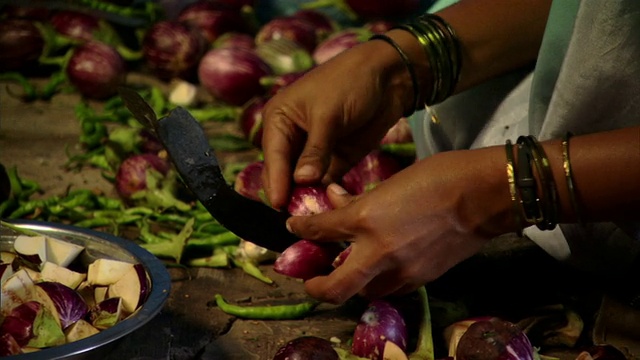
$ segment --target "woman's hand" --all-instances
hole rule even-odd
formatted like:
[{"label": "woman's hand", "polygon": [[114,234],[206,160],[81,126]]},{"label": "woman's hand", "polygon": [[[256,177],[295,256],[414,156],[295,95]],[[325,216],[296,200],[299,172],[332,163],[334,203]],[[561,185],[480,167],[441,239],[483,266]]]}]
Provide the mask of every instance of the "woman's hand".
[{"label": "woman's hand", "polygon": [[458,263],[478,252],[485,243],[496,235],[515,230],[506,173],[503,147],[493,147],[487,149],[444,153],[422,160],[400,172],[365,194],[355,197],[340,192],[341,187],[331,184],[328,193],[337,209],[317,215],[293,217],[287,221],[291,231],[303,238],[320,241],[350,241],[353,247],[346,261],[329,275],[309,279],[305,285],[306,291],[313,297],[332,303],[341,303],[357,293],[372,298],[398,293],[407,293],[437,278]]},{"label": "woman's hand", "polygon": [[[278,209],[286,205],[291,181],[306,183],[339,181],[341,176],[360,159],[380,143],[387,130],[401,118],[404,112],[413,106],[413,90],[410,76],[395,49],[383,41],[368,41],[346,51],[329,61],[312,70],[273,97],[265,106],[263,145],[265,164],[263,179],[267,195],[272,206]],[[410,34],[400,32],[398,41],[414,41]]]}]

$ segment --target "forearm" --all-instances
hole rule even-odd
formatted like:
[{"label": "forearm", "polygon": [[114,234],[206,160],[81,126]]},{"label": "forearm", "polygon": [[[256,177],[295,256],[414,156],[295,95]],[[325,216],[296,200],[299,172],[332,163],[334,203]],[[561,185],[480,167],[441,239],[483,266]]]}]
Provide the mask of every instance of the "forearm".
[{"label": "forearm", "polygon": [[[580,220],[587,222],[608,221],[638,220],[638,209],[640,209],[640,126],[571,137],[568,142],[568,157],[571,170],[575,199],[575,206],[571,198],[570,190],[565,174],[565,156],[561,139],[557,139],[540,142],[548,158],[554,184],[557,191],[558,223],[574,223]],[[506,153],[503,146],[499,146],[482,150],[491,152],[493,159],[487,159],[486,163],[493,167],[492,176],[498,179],[497,193],[493,195],[505,212],[509,207],[513,208],[509,194],[506,167],[496,163],[495,158],[506,159]],[[517,204],[516,210],[510,212],[511,220],[504,222],[509,226],[516,226],[518,218],[523,219],[524,215],[521,204]],[[537,193],[539,198],[544,198],[544,187],[539,173],[532,162],[531,167],[537,183]],[[514,167],[519,170],[522,164],[518,164],[518,146],[514,146]],[[497,181],[486,178],[489,183]]]},{"label": "forearm", "polygon": [[[523,1],[501,0],[463,0],[458,3],[442,10],[438,14],[454,29],[460,42],[462,55],[462,64],[460,76],[455,91],[459,92],[499,75],[534,63],[541,43],[548,16],[551,0],[529,0]],[[433,80],[431,65],[422,46],[415,36],[406,30],[395,29],[386,34],[393,38],[407,54],[416,71],[419,82],[421,101],[425,101],[431,92]]]},{"label": "forearm", "polygon": [[[584,221],[607,221],[631,219],[638,220],[638,211],[640,207],[640,126],[573,137],[569,140],[569,153],[577,203]],[[562,219],[569,221],[576,221],[575,213],[572,208],[565,179],[562,159],[561,142],[556,140],[546,142],[544,146],[549,156],[560,198],[562,211]]]}]

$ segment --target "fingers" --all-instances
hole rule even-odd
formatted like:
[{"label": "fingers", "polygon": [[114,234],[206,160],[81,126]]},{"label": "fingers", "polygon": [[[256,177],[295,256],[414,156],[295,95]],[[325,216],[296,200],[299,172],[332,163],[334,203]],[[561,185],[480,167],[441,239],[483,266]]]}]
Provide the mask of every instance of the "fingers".
[{"label": "fingers", "polygon": [[372,267],[364,263],[368,257],[356,253],[357,249],[354,249],[343,264],[334,270],[328,276],[321,276],[310,279],[305,282],[305,291],[311,296],[322,301],[334,304],[341,304],[353,296],[359,293],[364,285],[370,282],[377,274]]},{"label": "fingers", "polygon": [[351,195],[341,186],[335,183],[330,183],[327,188],[327,195],[331,203],[335,209],[341,208],[349,204],[353,201],[355,197]]},{"label": "fingers", "polygon": [[329,166],[331,159],[332,149],[335,141],[332,127],[323,122],[314,121],[314,119],[308,119],[311,126],[308,132],[306,142],[300,156],[297,161],[294,177],[295,182],[308,184],[320,182]]},{"label": "fingers", "polygon": [[292,175],[292,162],[300,147],[301,140],[304,136],[303,132],[294,122],[290,121],[286,115],[281,114],[267,115],[270,113],[265,111],[265,117],[269,117],[265,124],[263,138],[264,169],[262,175],[263,184],[268,199],[271,206],[278,209],[282,208],[287,205],[288,200]]}]

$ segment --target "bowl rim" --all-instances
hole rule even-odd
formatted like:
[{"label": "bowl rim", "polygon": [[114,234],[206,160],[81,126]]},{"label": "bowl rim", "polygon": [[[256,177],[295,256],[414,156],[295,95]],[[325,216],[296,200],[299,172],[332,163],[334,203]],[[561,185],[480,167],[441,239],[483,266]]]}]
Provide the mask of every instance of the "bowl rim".
[{"label": "bowl rim", "polygon": [[27,220],[1,219],[6,222],[21,228],[41,232],[45,234],[54,232],[89,238],[98,238],[114,244],[126,251],[143,265],[150,279],[152,286],[148,297],[144,304],[132,315],[110,328],[104,330],[97,334],[84,339],[30,353],[14,355],[6,358],[14,360],[37,360],[45,358],[49,360],[60,360],[84,354],[108,345],[121,339],[140,328],[151,320],[163,309],[171,290],[171,281],[169,273],[162,261],[152,254],[132,241],[111,234],[65,224],[35,220]]}]

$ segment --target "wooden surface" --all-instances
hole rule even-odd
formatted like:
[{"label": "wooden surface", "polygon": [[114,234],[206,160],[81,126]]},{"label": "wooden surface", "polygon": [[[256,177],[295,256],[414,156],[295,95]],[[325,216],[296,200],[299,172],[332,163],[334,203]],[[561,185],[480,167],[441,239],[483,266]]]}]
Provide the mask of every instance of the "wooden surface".
[{"label": "wooden surface", "polygon": [[[275,281],[275,285],[269,285],[247,275],[239,269],[171,268],[172,290],[165,309],[145,327],[119,343],[105,359],[177,359],[219,359],[229,360],[270,359],[281,344],[298,336],[312,335],[348,342],[362,309],[360,303],[348,303],[342,306],[322,305],[310,315],[301,320],[281,321],[258,321],[237,319],[222,312],[213,304],[214,294],[219,293],[230,301],[248,305],[287,303],[302,301],[305,297],[301,283],[274,273],[269,265],[262,268]],[[55,96],[51,102],[23,103],[9,96],[4,84],[0,84],[0,162],[7,167],[17,166],[21,177],[38,181],[44,187],[45,195],[63,194],[69,187],[97,189],[115,196],[111,184],[102,178],[98,170],[86,168],[79,172],[68,173],[62,168],[67,158],[66,151],[79,152],[77,143],[79,128],[72,109],[79,99],[74,95],[62,94]],[[492,244],[493,248],[452,272],[434,284],[430,293],[474,298],[478,312],[523,309],[558,300],[556,289],[566,288],[569,280],[572,288],[583,285],[569,274],[564,277],[558,265],[530,243],[513,237],[505,237]],[[595,302],[583,301],[584,311],[590,314],[597,306],[597,298]],[[474,263],[483,263],[482,271],[468,271],[474,268]],[[500,257],[509,258],[505,263]],[[542,288],[546,291],[531,291]]]}]

